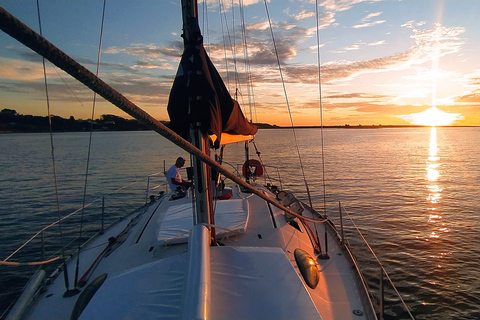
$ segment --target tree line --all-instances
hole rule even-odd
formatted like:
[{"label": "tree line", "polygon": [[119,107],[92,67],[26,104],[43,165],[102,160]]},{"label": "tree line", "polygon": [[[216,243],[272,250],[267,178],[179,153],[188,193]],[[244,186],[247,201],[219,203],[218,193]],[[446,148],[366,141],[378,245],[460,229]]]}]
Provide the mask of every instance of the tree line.
[{"label": "tree line", "polygon": [[92,130],[97,131],[128,131],[147,130],[149,129],[135,119],[125,119],[115,115],[107,114],[101,115],[99,119],[93,120],[90,119],[86,120],[81,119],[77,120],[72,116],[67,119],[57,116],[43,116],[24,115],[20,114],[15,110],[9,109],[3,109],[0,113],[0,132],[50,132],[50,121],[53,132],[71,132],[88,131]]},{"label": "tree line", "polygon": [[[52,117],[44,116],[23,115],[12,109],[4,109],[0,111],[0,133],[17,133],[26,132],[30,133],[39,132],[50,132],[50,122],[53,132],[62,132],[103,131],[129,131],[150,130],[136,119],[126,119],[115,115],[107,114],[101,115],[99,119],[93,120],[90,119],[86,120],[81,119],[77,120],[71,115],[68,119],[53,115]],[[264,129],[281,128],[281,127],[264,123],[253,123],[260,129]],[[169,121],[160,121],[168,126]]]}]

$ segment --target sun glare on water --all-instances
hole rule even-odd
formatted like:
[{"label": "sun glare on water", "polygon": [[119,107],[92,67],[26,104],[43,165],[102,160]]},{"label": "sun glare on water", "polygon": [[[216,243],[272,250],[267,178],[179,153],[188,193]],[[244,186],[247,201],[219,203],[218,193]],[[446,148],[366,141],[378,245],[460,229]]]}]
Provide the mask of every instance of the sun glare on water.
[{"label": "sun glare on water", "polygon": [[445,112],[440,110],[434,106],[422,112],[402,116],[400,117],[414,125],[433,126],[443,126],[450,125],[454,122],[463,118],[462,114],[457,114]]}]

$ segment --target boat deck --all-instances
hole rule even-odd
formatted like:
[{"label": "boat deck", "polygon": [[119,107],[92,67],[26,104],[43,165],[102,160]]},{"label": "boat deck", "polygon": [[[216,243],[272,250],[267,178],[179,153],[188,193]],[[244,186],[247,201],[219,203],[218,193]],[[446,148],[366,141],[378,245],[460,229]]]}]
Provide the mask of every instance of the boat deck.
[{"label": "boat deck", "polygon": [[[236,230],[218,226],[217,240],[220,246],[208,247],[209,264],[207,268],[208,312],[213,319],[237,318],[242,319],[372,319],[370,311],[365,309],[352,268],[333,236],[329,235],[329,260],[316,259],[319,277],[318,286],[313,290],[305,284],[294,257],[294,249],[301,248],[316,257],[305,229],[300,222],[296,227],[288,223],[283,212],[256,196],[240,192],[239,187],[233,187],[231,200],[217,200],[216,215],[235,213],[233,217],[245,216],[233,219]],[[88,283],[106,273],[107,278],[94,295],[79,318],[83,319],[132,318],[159,318],[172,319],[182,318],[182,301],[188,286],[186,279],[189,262],[188,230],[193,226],[193,216],[190,210],[181,209],[191,207],[192,198],[186,197],[170,201],[170,195],[166,195],[131,216],[118,222],[104,234],[89,242],[80,253],[79,278],[88,270],[97,256],[99,262],[88,278]],[[35,319],[51,319],[51,311],[55,310],[59,318],[70,318],[72,309],[82,294],[64,298],[65,287],[63,277],[58,275],[50,284],[30,318]],[[69,267],[70,284],[74,283],[74,259],[70,260]],[[117,243],[109,245],[108,237],[117,236]],[[318,224],[318,233],[324,235],[324,224]],[[218,218],[219,226],[226,221]],[[270,194],[265,187],[264,192]]]}]

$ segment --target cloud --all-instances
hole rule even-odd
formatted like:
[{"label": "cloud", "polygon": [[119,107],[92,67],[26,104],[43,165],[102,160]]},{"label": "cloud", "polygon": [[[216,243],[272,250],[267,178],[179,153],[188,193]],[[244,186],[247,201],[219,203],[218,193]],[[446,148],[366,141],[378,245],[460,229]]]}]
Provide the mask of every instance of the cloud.
[{"label": "cloud", "polygon": [[129,55],[147,57],[151,58],[174,57],[179,57],[181,52],[183,51],[183,43],[180,41],[174,41],[164,46],[160,46],[152,44],[132,44],[128,46],[122,48],[114,46],[106,48],[103,51],[104,54],[118,54],[123,53]]},{"label": "cloud", "polygon": [[362,24],[358,24],[353,26],[354,29],[369,27],[374,26],[380,24],[382,24],[387,21],[385,20],[369,21],[373,18],[377,17],[383,13],[381,12],[377,12],[369,14],[360,21],[364,22]]},{"label": "cloud", "polygon": [[367,44],[369,46],[377,46],[386,44],[386,41],[384,40],[381,40]]},{"label": "cloud", "polygon": [[411,36],[415,41],[415,46],[412,48],[411,53],[418,61],[428,61],[433,58],[437,58],[460,51],[461,47],[466,41],[458,36],[466,31],[463,27],[446,27],[439,24],[436,24],[434,28],[425,30],[413,29],[413,35]]},{"label": "cloud", "polygon": [[[446,27],[437,24],[434,28],[423,30],[413,29],[411,38],[415,39],[415,44],[405,52],[380,58],[368,60],[351,61],[339,60],[326,63],[322,66],[322,82],[329,83],[334,81],[350,79],[361,74],[394,70],[405,70],[422,64],[442,56],[459,52],[465,40],[459,37],[465,30],[460,27]],[[315,68],[304,66],[297,72],[305,74],[305,69],[313,69],[310,73],[316,73]],[[362,43],[360,42],[344,49],[357,50]],[[287,70],[293,74],[296,73],[294,65]],[[370,44],[375,45],[384,44],[384,40]]]},{"label": "cloud", "polygon": [[458,103],[476,104],[480,104],[480,77],[471,77],[471,81],[470,85],[474,87],[471,91],[462,95],[458,96],[454,98],[454,101]]},{"label": "cloud", "polygon": [[44,77],[42,65],[37,58],[36,62],[0,57],[0,79],[6,79],[16,81],[29,81],[27,82],[43,79]]},{"label": "cloud", "polygon": [[383,100],[387,97],[385,95],[366,93],[333,93],[324,97],[327,99],[368,99]]},{"label": "cloud", "polygon": [[[207,3],[207,7],[210,8],[215,8],[219,6],[219,1],[217,0],[201,0],[197,2],[199,2],[199,6],[202,6],[202,3]],[[241,4],[245,7],[251,6],[249,5],[254,5],[260,2],[263,2],[263,0],[243,0]],[[232,6],[232,1],[222,1],[222,9],[225,11],[229,10]],[[236,5],[236,3],[233,4]]]},{"label": "cloud", "polygon": [[176,70],[176,66],[175,68],[172,64],[166,63],[153,63],[148,61],[138,60],[135,66],[141,68],[148,69],[152,69],[171,70]]},{"label": "cloud", "polygon": [[320,1],[320,6],[324,7],[326,10],[337,11],[344,11],[348,10],[354,6],[356,4],[358,4],[364,2],[375,2],[384,1],[382,0],[325,0],[321,2]]},{"label": "cloud", "polygon": [[[316,28],[304,28],[290,24],[286,22],[278,23],[273,24],[276,47],[279,58],[282,64],[297,56],[297,48],[299,44],[307,40],[315,34]],[[275,49],[272,44],[272,40],[269,32],[264,31],[269,28],[269,23],[264,21],[253,24],[247,25],[249,32],[248,50],[249,54],[249,61],[251,65],[277,65],[277,60],[275,53]],[[222,54],[217,56],[223,56],[223,49],[223,45],[214,45],[219,50],[221,50]]]},{"label": "cloud", "polygon": [[362,21],[367,21],[371,19],[372,18],[380,16],[383,12],[373,12],[375,13],[371,13],[367,15],[367,16],[362,19]]},{"label": "cloud", "polygon": [[385,45],[386,43],[386,41],[384,40],[380,40],[375,42],[369,43],[365,43],[361,41],[359,41],[349,46],[344,47],[342,50],[339,50],[335,51],[333,50],[329,52],[339,54],[349,51],[354,51],[362,49],[363,46],[376,46]]},{"label": "cloud", "polygon": [[420,27],[426,24],[426,22],[424,21],[416,22],[413,20],[411,20],[401,25],[401,27],[405,27],[413,29],[417,27]]},{"label": "cloud", "polygon": [[369,27],[385,23],[387,21],[385,20],[379,20],[371,22],[355,25],[352,27],[356,29],[358,28],[362,28]]},{"label": "cloud", "polygon": [[333,12],[325,12],[320,15],[320,26],[319,24],[320,29],[323,29],[331,25],[334,25],[335,21],[335,13]]},{"label": "cloud", "polygon": [[315,17],[316,15],[316,13],[314,12],[308,12],[304,9],[299,13],[293,16],[295,20],[303,20],[311,17]]},{"label": "cloud", "polygon": [[268,29],[269,28],[269,24],[268,21],[264,21],[260,22],[247,25],[247,30],[251,30],[252,31],[256,30],[263,31]]},{"label": "cloud", "polygon": [[345,47],[344,50],[349,51],[353,51],[358,50],[360,49],[360,45],[361,44],[357,43],[355,44],[354,44],[350,46]]},{"label": "cloud", "polygon": [[456,97],[454,100],[455,102],[468,103],[475,103],[479,104],[480,102],[480,90],[477,92],[460,96]]}]

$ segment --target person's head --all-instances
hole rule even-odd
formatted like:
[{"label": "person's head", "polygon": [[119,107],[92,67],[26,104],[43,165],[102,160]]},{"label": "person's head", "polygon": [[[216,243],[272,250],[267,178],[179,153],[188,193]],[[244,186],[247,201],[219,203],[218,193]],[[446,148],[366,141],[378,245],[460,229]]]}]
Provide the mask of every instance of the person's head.
[{"label": "person's head", "polygon": [[178,157],[175,163],[175,167],[176,166],[179,168],[183,167],[183,166],[185,163],[185,159],[182,157]]}]

